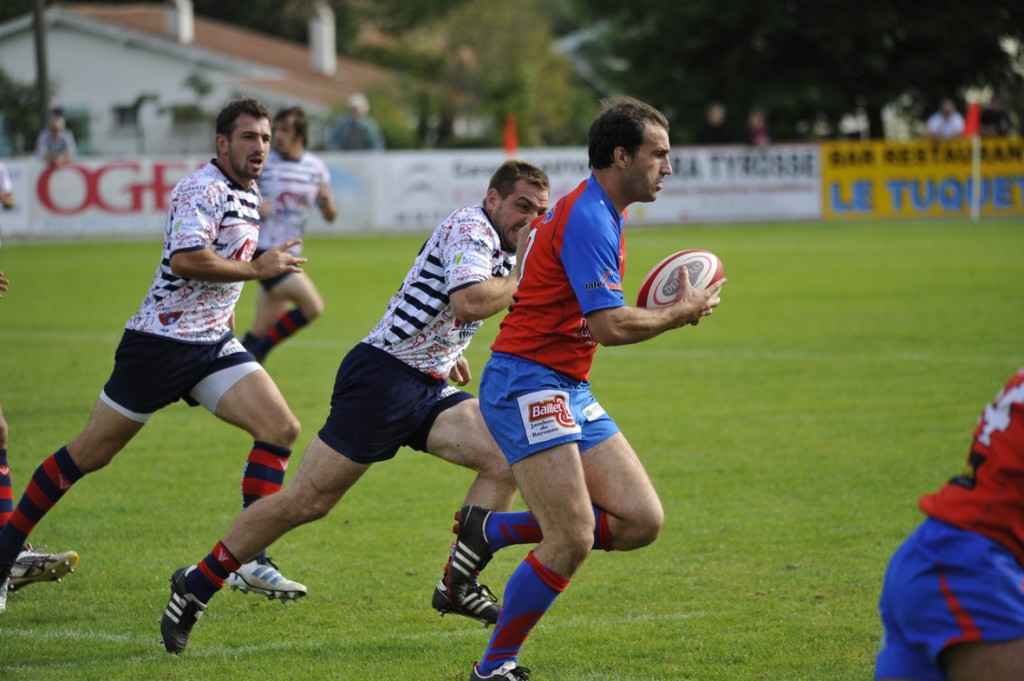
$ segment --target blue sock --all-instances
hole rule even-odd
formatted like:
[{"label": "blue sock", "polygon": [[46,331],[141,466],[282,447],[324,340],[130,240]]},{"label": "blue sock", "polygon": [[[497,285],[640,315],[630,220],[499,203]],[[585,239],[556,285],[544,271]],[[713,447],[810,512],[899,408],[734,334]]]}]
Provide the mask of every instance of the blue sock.
[{"label": "blue sock", "polygon": [[510,545],[531,544],[539,543],[542,537],[539,525],[534,516],[528,511],[523,512],[492,512],[488,517],[485,530],[489,546],[492,552],[506,547]]},{"label": "blue sock", "polygon": [[[528,511],[523,512],[492,512],[488,518],[485,529],[489,547],[493,553],[510,545],[537,544],[544,538],[536,518]],[[594,549],[609,551],[613,551],[612,540],[607,512],[594,505],[595,522]]]},{"label": "blue sock", "polygon": [[544,566],[531,551],[510,577],[505,590],[505,598],[499,619],[483,657],[477,666],[480,675],[485,676],[492,673],[509,659],[518,662],[519,652],[531,630],[552,605],[557,597],[569,585],[569,580]]}]

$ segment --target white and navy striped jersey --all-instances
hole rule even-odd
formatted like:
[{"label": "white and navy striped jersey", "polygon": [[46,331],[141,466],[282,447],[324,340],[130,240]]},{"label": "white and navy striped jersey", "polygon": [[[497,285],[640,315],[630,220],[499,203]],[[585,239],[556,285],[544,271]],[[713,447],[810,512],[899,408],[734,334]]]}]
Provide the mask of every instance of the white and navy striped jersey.
[{"label": "white and navy striped jersey", "polygon": [[[270,153],[263,173],[258,182],[262,196],[269,206],[269,213],[265,213],[261,226],[258,247],[261,251],[271,249],[287,241],[302,238],[307,224],[316,206],[321,184],[330,184],[330,175],[323,161],[307,151],[296,161],[284,158],[275,150]],[[301,250],[301,245],[291,251],[297,256]]]},{"label": "white and navy striped jersey", "polygon": [[258,238],[260,193],[254,182],[248,190],[236,184],[224,174],[214,160],[178,183],[173,191],[166,221],[162,257],[151,287],[137,312],[126,324],[127,329],[188,343],[207,344],[219,342],[228,332],[232,314],[243,287],[243,282],[208,282],[177,276],[171,271],[170,260],[175,253],[206,248],[226,259],[250,261],[256,248]]},{"label": "white and navy striped jersey", "polygon": [[445,379],[483,322],[460,323],[454,316],[449,297],[452,292],[494,277],[510,276],[515,266],[515,254],[502,251],[499,236],[481,205],[457,210],[437,227],[425,243],[397,293],[392,298],[384,316],[363,342],[384,350],[410,366],[435,378]]}]

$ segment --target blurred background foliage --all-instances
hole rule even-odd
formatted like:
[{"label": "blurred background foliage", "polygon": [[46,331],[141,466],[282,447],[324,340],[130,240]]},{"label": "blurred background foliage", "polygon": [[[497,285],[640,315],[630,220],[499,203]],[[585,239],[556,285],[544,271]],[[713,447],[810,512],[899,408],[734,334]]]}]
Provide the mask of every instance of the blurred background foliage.
[{"label": "blurred background foliage", "polygon": [[[864,136],[883,137],[883,109],[919,121],[935,110],[941,97],[954,97],[963,112],[968,93],[1000,94],[1018,125],[1024,108],[1024,4],[1018,0],[933,0],[925,4],[911,0],[686,0],[649,0],[642,4],[602,0],[326,0],[335,13],[338,54],[388,67],[402,74],[398,94],[370,93],[375,117],[383,126],[391,148],[500,146],[505,115],[517,115],[520,146],[580,145],[601,98],[623,93],[637,96],[661,108],[670,117],[674,143],[693,142],[710,100],[725,103],[736,136],[742,138],[747,110],[766,109],[775,141],[839,137],[843,118],[854,115],[865,122]],[[193,0],[196,14],[305,43],[311,0]],[[5,0],[0,5],[0,22],[32,12],[33,0]],[[6,110],[13,97],[31,97],[31,92],[0,77],[0,100]]]}]

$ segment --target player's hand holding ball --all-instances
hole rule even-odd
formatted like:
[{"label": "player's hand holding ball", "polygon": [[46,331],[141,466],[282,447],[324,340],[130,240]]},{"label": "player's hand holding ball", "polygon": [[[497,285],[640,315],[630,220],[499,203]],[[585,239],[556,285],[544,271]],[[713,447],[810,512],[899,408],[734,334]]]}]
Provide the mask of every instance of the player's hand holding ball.
[{"label": "player's hand holding ball", "polygon": [[[679,304],[697,305],[701,308],[700,316],[709,316],[720,303],[720,291],[725,282],[723,264],[716,255],[708,251],[696,249],[689,249],[669,255],[653,267],[643,279],[637,299],[637,307],[666,307]],[[686,323],[697,325],[699,318]]]}]

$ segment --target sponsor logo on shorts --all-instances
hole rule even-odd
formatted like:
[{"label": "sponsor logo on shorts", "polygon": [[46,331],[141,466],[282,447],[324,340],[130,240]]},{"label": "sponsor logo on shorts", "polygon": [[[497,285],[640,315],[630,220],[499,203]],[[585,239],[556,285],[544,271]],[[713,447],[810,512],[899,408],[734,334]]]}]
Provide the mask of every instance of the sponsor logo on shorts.
[{"label": "sponsor logo on shorts", "polygon": [[601,404],[595,402],[582,409],[582,413],[586,420],[591,422],[606,414],[605,410],[599,405]]},{"label": "sponsor logo on shorts", "polygon": [[517,397],[527,440],[531,444],[541,443],[581,432],[581,428],[576,422],[570,410],[568,393],[562,391],[544,390]]},{"label": "sponsor logo on shorts", "polygon": [[553,417],[560,426],[570,428],[576,425],[568,406],[567,401],[562,395],[556,395],[549,399],[533,403],[529,405],[529,421],[534,422]]},{"label": "sponsor logo on shorts", "polygon": [[236,338],[232,338],[222,347],[217,356],[218,360],[222,358],[241,352],[245,352],[245,347]]}]

